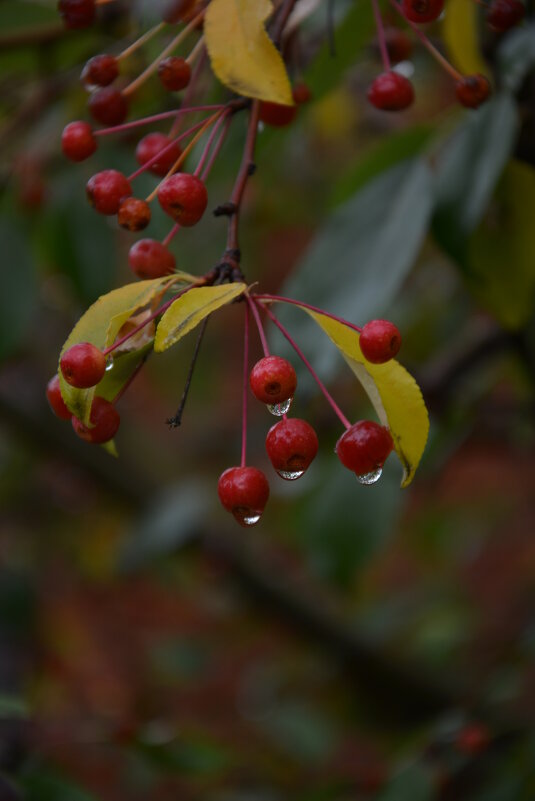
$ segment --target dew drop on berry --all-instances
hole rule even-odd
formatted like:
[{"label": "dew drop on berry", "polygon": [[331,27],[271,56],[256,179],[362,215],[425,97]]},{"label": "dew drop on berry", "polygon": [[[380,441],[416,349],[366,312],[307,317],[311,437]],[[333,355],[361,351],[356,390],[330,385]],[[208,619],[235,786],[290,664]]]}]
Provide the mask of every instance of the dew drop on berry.
[{"label": "dew drop on berry", "polygon": [[377,482],[381,477],[383,471],[382,467],[378,467],[378,468],[370,472],[361,475],[357,474],[357,479],[361,484],[366,485],[371,485]]},{"label": "dew drop on berry", "polygon": [[240,525],[248,527],[253,526],[258,523],[261,517],[261,513],[249,510],[246,512],[236,511],[232,512],[236,520]]},{"label": "dew drop on berry", "polygon": [[293,398],[289,398],[279,403],[271,404],[267,404],[267,408],[270,413],[275,416],[280,417],[284,416],[289,410],[293,400]]},{"label": "dew drop on berry", "polygon": [[114,365],[114,361],[113,356],[109,356],[106,360],[105,372],[109,372],[113,369]]},{"label": "dew drop on berry", "polygon": [[304,474],[305,470],[296,470],[292,471],[282,470],[276,471],[280,477],[286,480],[295,480],[299,478]]}]

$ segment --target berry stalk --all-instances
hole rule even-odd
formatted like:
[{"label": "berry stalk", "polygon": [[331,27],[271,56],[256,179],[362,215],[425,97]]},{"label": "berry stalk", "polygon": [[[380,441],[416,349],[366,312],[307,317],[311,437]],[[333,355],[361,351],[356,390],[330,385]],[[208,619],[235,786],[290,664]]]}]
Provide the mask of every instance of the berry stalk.
[{"label": "berry stalk", "polygon": [[225,108],[223,104],[213,104],[209,105],[205,105],[182,108],[170,111],[163,112],[119,125],[92,131],[95,136],[107,135],[124,132],[140,126],[157,122],[190,113],[194,113],[204,111],[213,111]]},{"label": "berry stalk", "polygon": [[248,293],[245,293],[246,301],[253,315],[258,331],[264,354],[267,358],[270,354],[270,353],[267,341],[257,306],[252,300]]},{"label": "berry stalk", "polygon": [[240,463],[242,468],[246,466],[247,432],[248,391],[249,357],[249,307],[246,303],[245,308],[244,339],[243,383],[242,398],[242,436],[241,459]]},{"label": "berry stalk", "polygon": [[362,328],[340,317],[312,305],[281,296],[263,293],[254,295],[255,300],[259,301],[263,300],[283,302],[303,308],[308,309],[312,311],[334,320],[359,333],[362,333]]},{"label": "berry stalk", "polygon": [[373,11],[376,25],[378,42],[382,61],[386,71],[390,72],[391,66],[384,30],[383,22],[378,3],[378,0],[372,0]]},{"label": "berry stalk", "polygon": [[124,60],[146,43],[166,27],[166,23],[162,21],[147,31],[135,41],[121,52],[116,58],[117,61]]}]

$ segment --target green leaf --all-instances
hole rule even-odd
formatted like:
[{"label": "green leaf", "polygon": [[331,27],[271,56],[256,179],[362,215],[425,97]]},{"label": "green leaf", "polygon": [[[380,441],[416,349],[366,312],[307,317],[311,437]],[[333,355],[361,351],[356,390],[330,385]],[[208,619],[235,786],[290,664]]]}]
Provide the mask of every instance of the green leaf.
[{"label": "green leaf", "polygon": [[247,286],[242,282],[222,285],[193,288],[175,302],[165,313],[160,320],[156,334],[154,348],[156,352],[162,352],[171,346],[193,329],[207,316],[243,293]]},{"label": "green leaf", "polygon": [[2,254],[6,267],[3,271],[2,288],[0,295],[0,359],[6,357],[17,347],[28,331],[36,304],[36,282],[32,256],[27,235],[16,219],[4,217],[0,224],[0,240],[2,244]]}]

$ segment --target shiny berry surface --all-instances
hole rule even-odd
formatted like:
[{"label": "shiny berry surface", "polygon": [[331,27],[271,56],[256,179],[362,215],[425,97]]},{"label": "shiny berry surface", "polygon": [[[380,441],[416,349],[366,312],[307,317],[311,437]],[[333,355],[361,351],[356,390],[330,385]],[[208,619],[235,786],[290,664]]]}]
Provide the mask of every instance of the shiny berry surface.
[{"label": "shiny berry surface", "polygon": [[119,67],[117,59],[114,56],[106,54],[99,54],[88,60],[81,74],[81,80],[87,86],[94,86],[105,87],[112,83],[119,75]]},{"label": "shiny berry surface", "polygon": [[393,448],[393,441],[388,429],[372,421],[358,421],[341,436],[336,445],[336,453],[344,466],[358,475],[363,475],[371,473],[382,466]]},{"label": "shiny berry surface", "polygon": [[90,202],[99,213],[106,215],[115,215],[118,211],[122,199],[131,195],[131,187],[129,182],[123,174],[113,169],[100,172],[91,177],[87,183],[86,188],[87,195]]},{"label": "shiny berry surface", "polygon": [[284,105],[266,101],[262,101],[260,105],[259,120],[265,124],[274,127],[284,127],[291,124],[295,118],[297,113],[297,106]]},{"label": "shiny berry surface", "polygon": [[91,127],[87,122],[81,121],[76,121],[68,124],[63,130],[61,140],[61,145],[63,154],[72,161],[77,162],[83,161],[92,155],[97,150],[97,142]]},{"label": "shiny berry surface", "polygon": [[218,494],[223,507],[234,515],[235,519],[243,526],[251,526],[258,522],[263,512],[269,496],[269,484],[263,472],[253,467],[234,467],[228,469],[220,476],[218,484]]},{"label": "shiny berry surface", "polygon": [[401,347],[401,335],[397,327],[391,322],[384,320],[372,320],[364,326],[360,335],[359,342],[362,353],[367,360],[374,364],[381,364],[386,362],[395,357]]},{"label": "shiny berry surface", "polygon": [[163,59],[158,66],[158,74],[160,81],[165,88],[170,91],[179,91],[187,87],[190,81],[191,75],[191,69],[188,62],[183,58],[174,56]]},{"label": "shiny berry surface", "polygon": [[368,89],[367,96],[370,103],[378,109],[388,111],[396,111],[408,108],[412,103],[414,99],[414,91],[411,82],[405,77],[393,71],[388,71],[377,76]]},{"label": "shiny berry surface", "polygon": [[90,97],[88,103],[89,110],[94,119],[102,125],[111,126],[119,125],[126,119],[128,112],[128,104],[126,99],[118,90],[111,87],[104,87],[93,92]]},{"label": "shiny berry surface", "polygon": [[196,176],[186,173],[179,173],[171,176],[163,182],[158,191],[158,199],[164,211],[182,226],[187,227],[193,226],[201,219],[207,206],[208,196],[204,183]]},{"label": "shiny berry surface", "polygon": [[318,448],[318,438],[313,428],[306,421],[295,418],[287,418],[276,423],[269,431],[266,438],[266,450],[274,469],[285,478],[295,478],[307,469],[317,454]]},{"label": "shiny berry surface", "polygon": [[164,177],[180,156],[182,151],[178,144],[172,142],[170,138],[163,133],[155,132],[147,135],[140,140],[136,148],[136,159],[142,167],[160,153],[162,153],[148,169],[153,173]]},{"label": "shiny berry surface", "polygon": [[95,397],[92,404],[90,416],[90,420],[93,427],[88,427],[75,417],[72,417],[72,424],[75,432],[79,437],[87,442],[95,444],[102,444],[112,439],[118,430],[120,423],[120,416],[111,402],[99,397]]},{"label": "shiny berry surface", "polygon": [[50,406],[55,415],[60,419],[67,420],[71,418],[72,414],[67,407],[61,394],[58,375],[56,375],[47,383],[46,396]]},{"label": "shiny berry surface", "polygon": [[62,17],[67,28],[72,29],[81,29],[89,26],[94,22],[96,11],[96,5],[95,0],[59,0],[58,5],[58,10]]},{"label": "shiny berry surface", "polygon": [[128,197],[120,202],[118,213],[118,222],[120,226],[130,231],[135,232],[142,230],[148,226],[151,218],[151,210],[149,205],[142,199],[132,197]]},{"label": "shiny berry surface", "polygon": [[75,388],[88,388],[97,385],[102,378],[104,374],[106,366],[106,358],[100,349],[88,342],[84,342],[72,346],[63,355],[60,360],[60,368],[65,381]]},{"label": "shiny berry surface", "polygon": [[172,253],[159,241],[147,238],[140,240],[133,245],[130,250],[128,259],[131,270],[141,279],[149,279],[162,277],[173,272],[175,268],[175,259]]},{"label": "shiny berry surface", "polygon": [[443,10],[444,6],[444,0],[402,0],[402,8],[406,17],[413,22],[418,23],[426,23],[434,21],[439,17]]},{"label": "shiny berry surface", "polygon": [[457,98],[461,105],[470,108],[478,108],[481,104],[487,100],[491,93],[491,87],[489,82],[485,76],[478,74],[466,76],[461,80],[457,82],[455,89]]},{"label": "shiny berry surface", "polygon": [[293,397],[297,384],[297,378],[293,366],[286,360],[278,356],[267,356],[256,363],[250,372],[250,386],[253,393],[258,400],[267,404],[276,404]]},{"label": "shiny berry surface", "polygon": [[492,0],[487,9],[486,19],[489,26],[494,30],[501,33],[506,31],[518,24],[523,20],[526,11],[524,3],[519,0]]}]

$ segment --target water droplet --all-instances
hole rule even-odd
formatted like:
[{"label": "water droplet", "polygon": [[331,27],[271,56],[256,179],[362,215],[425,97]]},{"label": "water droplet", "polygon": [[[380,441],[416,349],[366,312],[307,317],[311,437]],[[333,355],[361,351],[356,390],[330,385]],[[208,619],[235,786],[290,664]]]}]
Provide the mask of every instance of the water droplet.
[{"label": "water droplet", "polygon": [[361,484],[366,485],[370,485],[375,483],[381,478],[382,472],[382,467],[378,467],[378,468],[374,470],[364,474],[357,474],[357,479]]},{"label": "water droplet", "polygon": [[242,518],[242,520],[243,524],[247,526],[252,526],[256,524],[260,520],[261,516],[261,514],[257,513],[254,514],[247,515]]},{"label": "water droplet", "polygon": [[112,370],[114,366],[114,360],[112,356],[109,356],[106,361],[105,371],[108,372]]},{"label": "water droplet", "polygon": [[237,522],[241,525],[247,527],[254,526],[260,519],[263,511],[259,511],[245,507],[236,507],[232,512]]},{"label": "water droplet", "polygon": [[289,480],[295,480],[299,478],[304,474],[305,470],[281,470],[277,471],[278,475],[284,479]]},{"label": "water droplet", "polygon": [[293,398],[288,398],[288,399],[279,403],[271,404],[267,404],[267,408],[269,412],[275,416],[281,417],[285,415],[289,411]]}]

